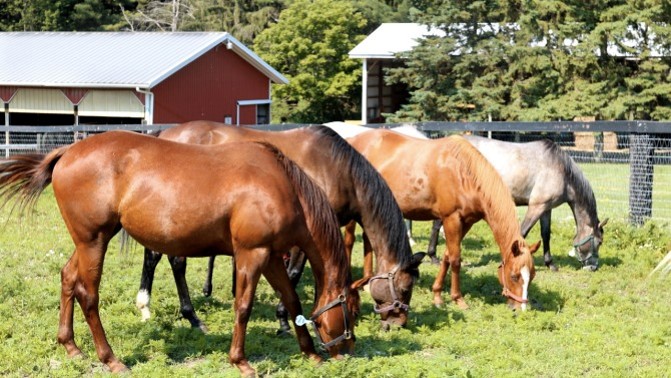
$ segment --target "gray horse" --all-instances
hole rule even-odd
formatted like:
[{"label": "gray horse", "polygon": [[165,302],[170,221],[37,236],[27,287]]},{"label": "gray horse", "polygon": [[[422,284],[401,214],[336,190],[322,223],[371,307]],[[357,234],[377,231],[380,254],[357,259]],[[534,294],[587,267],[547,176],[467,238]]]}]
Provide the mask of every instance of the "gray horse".
[{"label": "gray horse", "polygon": [[[599,222],[595,197],[590,184],[574,161],[556,144],[549,140],[543,140],[525,143],[512,143],[476,136],[466,136],[467,140],[475,146],[492,164],[500,174],[512,193],[517,206],[529,206],[521,226],[524,238],[539,219],[544,252],[544,263],[553,271],[557,270],[550,252],[551,210],[565,202],[571,207],[576,223],[576,233],[570,255],[575,257],[583,264],[583,268],[594,271],[598,268],[599,260],[598,252],[603,239],[603,227],[609,219]],[[428,254],[435,254],[435,245],[440,224],[434,222]]]}]

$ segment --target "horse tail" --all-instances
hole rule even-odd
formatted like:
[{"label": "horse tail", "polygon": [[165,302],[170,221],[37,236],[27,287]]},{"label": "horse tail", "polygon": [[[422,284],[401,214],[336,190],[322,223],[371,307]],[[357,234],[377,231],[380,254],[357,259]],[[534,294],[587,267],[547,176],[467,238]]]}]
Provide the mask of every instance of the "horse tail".
[{"label": "horse tail", "polygon": [[43,190],[51,183],[53,171],[56,164],[60,159],[69,149],[70,145],[53,150],[47,154],[27,154],[15,155],[0,161],[0,198],[3,198],[2,206],[4,207],[9,201],[15,199],[20,211],[33,207]]},{"label": "horse tail", "polygon": [[349,262],[345,252],[345,248],[337,217],[325,194],[296,163],[287,157],[273,145],[263,142],[259,142],[275,155],[279,164],[285,171],[297,195],[305,216],[308,228],[317,247],[325,253],[324,258],[337,267],[347,267],[340,270],[339,282],[349,282]]}]

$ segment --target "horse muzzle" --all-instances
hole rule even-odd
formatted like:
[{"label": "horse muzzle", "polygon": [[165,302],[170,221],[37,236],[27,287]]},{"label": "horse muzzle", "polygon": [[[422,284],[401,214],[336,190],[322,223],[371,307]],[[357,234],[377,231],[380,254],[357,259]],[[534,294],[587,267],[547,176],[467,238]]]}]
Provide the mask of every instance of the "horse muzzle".
[{"label": "horse muzzle", "polygon": [[596,271],[599,266],[599,257],[597,253],[589,252],[584,254],[579,251],[575,247],[570,250],[569,251],[568,255],[577,259],[582,265],[582,270]]}]

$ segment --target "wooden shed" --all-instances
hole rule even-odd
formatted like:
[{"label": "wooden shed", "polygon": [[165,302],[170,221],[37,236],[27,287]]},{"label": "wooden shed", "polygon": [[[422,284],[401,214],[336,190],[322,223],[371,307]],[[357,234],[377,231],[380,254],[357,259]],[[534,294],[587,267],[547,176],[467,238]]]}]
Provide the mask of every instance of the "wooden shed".
[{"label": "wooden shed", "polygon": [[362,97],[361,101],[362,113],[361,124],[374,123],[385,123],[383,113],[392,113],[400,109],[401,105],[406,104],[409,95],[407,87],[400,85],[388,85],[385,81],[385,69],[402,65],[403,61],[397,58],[399,53],[409,51],[419,43],[418,39],[441,32],[436,30],[429,30],[426,26],[415,23],[383,23],[359,44],[349,52],[350,58],[362,60]]},{"label": "wooden shed", "polygon": [[9,32],[0,34],[0,98],[4,104],[4,125],[50,125],[142,123],[176,123],[201,119],[234,124],[257,124],[270,123],[271,83],[283,84],[289,81],[227,32]]}]

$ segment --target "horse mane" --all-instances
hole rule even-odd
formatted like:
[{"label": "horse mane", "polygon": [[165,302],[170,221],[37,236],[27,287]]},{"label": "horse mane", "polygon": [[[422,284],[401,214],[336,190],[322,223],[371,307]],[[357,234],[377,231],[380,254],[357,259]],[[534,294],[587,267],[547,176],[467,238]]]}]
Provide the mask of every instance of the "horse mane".
[{"label": "horse mane", "polygon": [[598,219],[597,212],[597,206],[595,196],[590,183],[575,162],[566,151],[562,150],[556,143],[548,139],[542,139],[543,146],[563,169],[564,175],[576,192],[576,201],[578,205],[586,209],[591,219],[595,221]]},{"label": "horse mane", "polygon": [[[304,215],[311,234],[318,234],[323,236],[320,240],[315,239],[315,243],[322,251],[322,257],[340,268],[338,279],[341,282],[351,283],[351,277],[348,259],[345,252],[345,248],[337,217],[330,204],[326,195],[319,186],[315,184],[301,168],[272,144],[265,142],[254,142],[263,146],[276,156],[278,162],[285,172],[292,183],[304,210]],[[323,283],[328,286],[328,282]]]},{"label": "horse mane", "polygon": [[393,256],[403,269],[411,262],[412,252],[406,237],[406,228],[401,210],[386,182],[370,162],[359,153],[344,139],[336,132],[328,127],[320,125],[307,127],[315,133],[323,144],[330,147],[335,164],[351,174],[354,184],[359,205],[365,208],[372,219],[384,220],[388,223],[382,229],[388,234],[381,238],[388,244],[388,250],[396,255]]},{"label": "horse mane", "polygon": [[[471,144],[463,137],[455,135],[443,139],[451,142],[446,144],[450,147],[451,153],[463,166],[462,173],[467,175],[472,179],[481,195],[486,213],[486,220],[492,230],[499,246],[507,246],[506,242],[512,242],[500,238],[507,237],[521,238],[521,232],[511,192],[491,163]],[[510,252],[502,250],[502,253]]]}]

